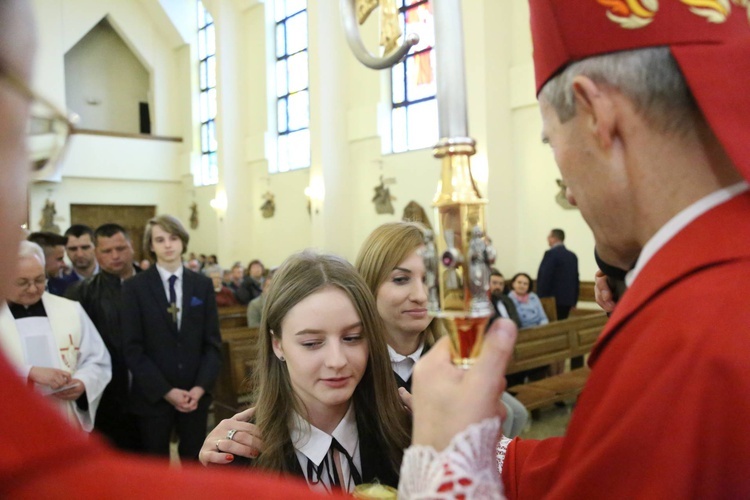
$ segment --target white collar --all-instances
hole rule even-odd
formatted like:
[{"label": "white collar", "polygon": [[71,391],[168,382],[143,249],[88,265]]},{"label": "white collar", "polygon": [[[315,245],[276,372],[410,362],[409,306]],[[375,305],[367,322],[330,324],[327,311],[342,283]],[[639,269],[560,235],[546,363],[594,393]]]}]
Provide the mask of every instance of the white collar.
[{"label": "white collar", "polygon": [[628,272],[625,278],[626,284],[629,288],[646,265],[657,252],[680,231],[700,216],[715,207],[748,190],[750,186],[745,180],[718,190],[702,198],[679,212],[655,233],[644,246],[634,268]]},{"label": "white collar", "polygon": [[174,273],[168,271],[157,263],[155,266],[163,282],[168,282],[169,278],[173,275],[177,276],[178,281],[182,280],[183,274],[184,266],[180,266]]},{"label": "white collar", "polygon": [[416,350],[412,353],[408,355],[403,355],[395,351],[391,346],[387,344],[387,347],[392,364],[393,363],[398,363],[407,359],[408,358],[412,359],[415,363],[419,360],[421,356],[424,349],[424,340],[422,340]]},{"label": "white collar", "polygon": [[349,408],[339,424],[330,435],[312,425],[295,412],[292,417],[290,425],[290,433],[293,446],[317,466],[323,461],[330,449],[333,437],[341,444],[350,456],[354,458],[359,442],[359,438],[354,405],[350,404]]}]

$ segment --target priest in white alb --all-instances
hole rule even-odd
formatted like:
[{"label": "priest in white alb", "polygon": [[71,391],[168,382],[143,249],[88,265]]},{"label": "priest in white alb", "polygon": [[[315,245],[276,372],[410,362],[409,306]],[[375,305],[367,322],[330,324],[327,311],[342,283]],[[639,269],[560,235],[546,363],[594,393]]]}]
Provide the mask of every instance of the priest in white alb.
[{"label": "priest in white alb", "polygon": [[44,292],[46,283],[44,254],[42,249],[34,243],[23,241],[20,247],[16,277],[6,304],[0,305],[0,346],[17,369],[19,374],[63,412],[72,424],[88,432],[92,430],[97,408],[102,394],[111,377],[111,362],[109,354],[97,330],[79,303]]}]

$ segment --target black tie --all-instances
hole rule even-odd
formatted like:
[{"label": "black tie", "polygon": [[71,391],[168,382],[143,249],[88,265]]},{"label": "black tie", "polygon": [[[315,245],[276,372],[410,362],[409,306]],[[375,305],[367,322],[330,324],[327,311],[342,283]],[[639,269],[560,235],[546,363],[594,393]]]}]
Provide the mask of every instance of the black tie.
[{"label": "black tie", "polygon": [[[171,275],[168,280],[169,282],[169,294],[170,306],[173,308],[177,308],[175,284],[177,277],[176,275]],[[175,323],[177,323],[177,318],[176,313],[173,316]],[[176,309],[177,312],[179,309]]]},{"label": "black tie", "polygon": [[333,437],[329,452],[317,467],[308,458],[307,469],[307,479],[311,485],[317,484],[322,476],[324,467],[328,470],[329,479],[332,486],[331,491],[334,487],[338,487],[347,490],[347,488],[342,488],[341,481],[338,474],[333,457],[333,451],[336,450],[346,457],[349,467],[351,478],[356,486],[362,483],[362,478],[353,461],[353,459],[342,445]]}]

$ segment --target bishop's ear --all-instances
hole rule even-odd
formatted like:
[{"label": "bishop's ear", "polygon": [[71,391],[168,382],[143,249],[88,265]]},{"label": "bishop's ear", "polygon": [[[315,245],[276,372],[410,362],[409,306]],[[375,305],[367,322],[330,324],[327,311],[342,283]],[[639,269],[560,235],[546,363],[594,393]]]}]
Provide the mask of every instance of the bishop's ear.
[{"label": "bishop's ear", "polygon": [[613,141],[617,128],[617,110],[612,89],[594,81],[588,77],[579,74],[573,80],[572,89],[576,105],[576,114],[585,120],[586,125],[597,141],[603,148],[609,148]]}]

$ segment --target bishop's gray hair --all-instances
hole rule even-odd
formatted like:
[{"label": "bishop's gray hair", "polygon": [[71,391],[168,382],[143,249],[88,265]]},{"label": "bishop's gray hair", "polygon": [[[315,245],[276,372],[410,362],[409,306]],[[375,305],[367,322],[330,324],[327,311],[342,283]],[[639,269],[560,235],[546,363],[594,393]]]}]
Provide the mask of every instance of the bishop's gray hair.
[{"label": "bishop's gray hair", "polygon": [[648,123],[658,131],[665,133],[673,132],[680,135],[692,129],[701,115],[692,95],[678,66],[668,47],[664,46],[624,51],[595,56],[572,63],[547,82],[541,90],[539,97],[551,105],[556,112],[562,124],[576,115],[576,107],[572,86],[574,78],[579,75],[586,76],[598,84],[609,86],[616,89],[631,100],[635,108]]},{"label": "bishop's gray hair", "polygon": [[25,240],[20,241],[18,257],[19,259],[32,257],[38,259],[41,263],[43,267],[46,265],[46,261],[44,252],[41,246],[35,243]]}]

